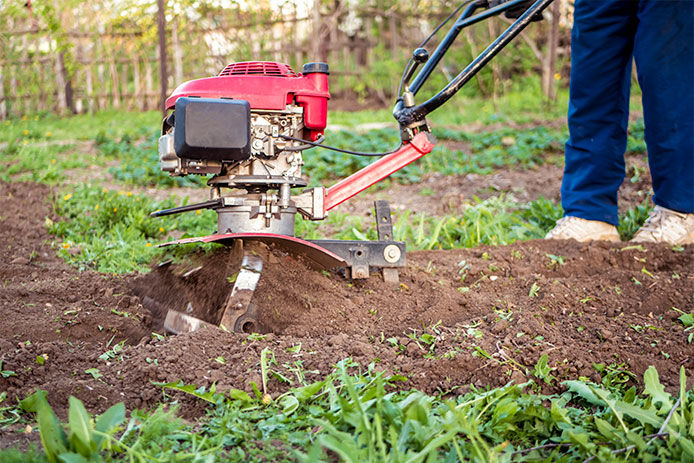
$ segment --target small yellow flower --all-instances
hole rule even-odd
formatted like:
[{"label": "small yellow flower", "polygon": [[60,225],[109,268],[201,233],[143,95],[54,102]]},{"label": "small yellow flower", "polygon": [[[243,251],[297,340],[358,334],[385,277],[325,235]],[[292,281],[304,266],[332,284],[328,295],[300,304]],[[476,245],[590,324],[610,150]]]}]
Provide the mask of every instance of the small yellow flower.
[{"label": "small yellow flower", "polygon": [[152,244],[148,242],[147,244],[146,242],[146,246],[148,247],[151,247],[152,245]]},{"label": "small yellow flower", "polygon": [[120,195],[124,195],[125,193],[125,191],[121,190],[119,190],[118,193]]},{"label": "small yellow flower", "polygon": [[63,243],[62,246],[64,249],[68,249],[70,246],[70,244],[68,243]]},{"label": "small yellow flower", "polygon": [[200,209],[199,211],[198,209],[196,212],[197,215],[200,215],[201,213]]},{"label": "small yellow flower", "polygon": [[46,132],[45,136],[47,137],[51,137],[52,133],[49,131],[47,132]]},{"label": "small yellow flower", "polygon": [[560,80],[561,78],[561,74],[559,73],[555,73],[554,76],[555,80]]},{"label": "small yellow flower", "polygon": [[25,114],[22,118],[23,121],[27,120],[27,116]]},{"label": "small yellow flower", "polygon": [[95,205],[94,210],[99,210],[99,205],[97,205],[99,204]]},{"label": "small yellow flower", "polygon": [[23,145],[28,145],[28,141],[26,140],[24,140],[23,143]]},{"label": "small yellow flower", "polygon": [[39,120],[39,116],[37,114],[34,118],[35,121],[38,121]]},{"label": "small yellow flower", "polygon": [[25,136],[29,134],[29,130],[25,130],[27,129],[23,130],[23,135],[25,135]]},{"label": "small yellow flower", "polygon": [[132,192],[128,191],[126,194],[127,198],[128,197],[132,196]]},{"label": "small yellow flower", "polygon": [[113,212],[117,212],[118,209],[117,208],[113,208]]},{"label": "small yellow flower", "polygon": [[11,125],[11,123],[8,119],[6,122],[5,120],[5,125],[7,126]]},{"label": "small yellow flower", "polygon": [[56,159],[51,159],[51,164],[56,164]]},{"label": "small yellow flower", "polygon": [[69,200],[72,196],[72,194],[68,194],[70,193],[66,194],[63,198],[64,202],[65,201]]},{"label": "small yellow flower", "polygon": [[166,230],[162,227],[160,227],[159,230],[160,233],[164,233],[165,231]]}]

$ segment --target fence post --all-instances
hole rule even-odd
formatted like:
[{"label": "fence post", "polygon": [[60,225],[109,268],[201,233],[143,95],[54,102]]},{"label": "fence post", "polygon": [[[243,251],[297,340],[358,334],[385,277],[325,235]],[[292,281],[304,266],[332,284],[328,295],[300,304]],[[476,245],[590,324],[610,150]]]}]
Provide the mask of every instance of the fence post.
[{"label": "fence post", "polygon": [[166,61],[166,35],[165,0],[157,0],[158,8],[158,26],[160,73],[160,108],[164,117],[166,114],[166,102],[168,77]]},{"label": "fence post", "polygon": [[[67,104],[65,91],[65,85],[66,85],[63,72],[62,73],[61,57],[61,53],[56,53],[55,66],[56,91],[58,102],[58,110],[61,115],[65,113],[67,109]],[[54,53],[58,50],[53,50]]]},{"label": "fence post", "polygon": [[549,76],[549,80],[547,88],[547,95],[548,99],[554,101],[556,98],[554,73],[555,75],[557,53],[559,38],[560,3],[559,1],[555,1],[552,6],[551,14],[552,20],[548,52],[549,66],[548,72]]},{"label": "fence post", "polygon": [[66,109],[67,109],[75,115],[76,111],[74,101],[74,94],[71,82],[66,70],[64,56],[65,58],[65,52],[61,52],[58,56],[59,67],[59,71],[63,85],[63,86],[57,90],[64,93],[64,97]]},{"label": "fence post", "polygon": [[310,61],[320,61],[321,59],[320,55],[321,49],[321,23],[320,4],[320,0],[314,0],[313,11],[312,9],[313,35],[312,41],[313,47],[313,55],[310,59]]},{"label": "fence post", "polygon": [[7,115],[7,111],[5,98],[4,87],[4,75],[2,63],[0,63],[0,120],[6,119]]},{"label": "fence post", "polygon": [[174,66],[174,73],[175,85],[179,85],[183,80],[183,65],[182,52],[179,39],[178,30],[178,17],[175,17],[172,26],[172,38]]}]

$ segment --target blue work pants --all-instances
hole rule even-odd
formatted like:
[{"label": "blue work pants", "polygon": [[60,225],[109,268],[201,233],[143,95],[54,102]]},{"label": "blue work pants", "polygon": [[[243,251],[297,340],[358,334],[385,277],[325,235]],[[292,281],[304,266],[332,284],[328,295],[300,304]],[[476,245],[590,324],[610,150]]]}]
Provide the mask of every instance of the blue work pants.
[{"label": "blue work pants", "polygon": [[654,194],[653,200],[655,204],[681,212],[694,213],[694,0],[576,0],[572,33],[570,98],[568,120],[570,136],[565,148],[565,168],[561,191],[564,214],[618,225],[617,192],[626,175],[624,155],[626,147],[632,60],[633,55],[642,94],[646,142]]}]

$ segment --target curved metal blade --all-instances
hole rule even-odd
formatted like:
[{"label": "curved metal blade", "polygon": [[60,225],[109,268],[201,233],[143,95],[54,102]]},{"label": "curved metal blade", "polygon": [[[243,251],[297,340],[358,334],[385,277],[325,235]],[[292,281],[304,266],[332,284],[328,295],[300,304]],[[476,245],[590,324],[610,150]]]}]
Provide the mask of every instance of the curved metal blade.
[{"label": "curved metal blade", "polygon": [[297,255],[306,258],[308,262],[321,269],[329,269],[337,267],[343,267],[347,264],[345,260],[332,252],[314,243],[295,237],[284,235],[265,233],[233,233],[229,234],[218,234],[199,237],[187,238],[164,243],[157,245],[160,247],[180,244],[201,243],[206,243],[215,242],[226,245],[230,244],[235,240],[241,239],[245,241],[256,241],[275,246],[275,247],[292,255]]}]

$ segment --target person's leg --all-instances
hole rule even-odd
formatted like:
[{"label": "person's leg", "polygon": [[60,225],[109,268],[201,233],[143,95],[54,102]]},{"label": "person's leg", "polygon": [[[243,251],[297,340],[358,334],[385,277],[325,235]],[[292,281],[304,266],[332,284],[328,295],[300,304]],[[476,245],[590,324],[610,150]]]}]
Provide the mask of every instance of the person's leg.
[{"label": "person's leg", "polygon": [[645,128],[645,137],[654,192],[653,200],[656,205],[684,213],[694,213],[694,0],[640,0],[634,52],[638,77],[642,92]]},{"label": "person's leg", "polygon": [[638,76],[643,98],[646,143],[656,206],[632,241],[638,242],[666,242],[674,244],[694,244],[694,3],[690,0],[640,0],[634,52]]},{"label": "person's leg", "polygon": [[624,154],[626,147],[631,69],[634,36],[636,32],[638,3],[632,0],[576,0],[575,6],[571,48],[571,75],[568,120],[570,136],[565,148],[565,168],[561,191],[565,215],[618,225],[617,192],[625,176]]}]

